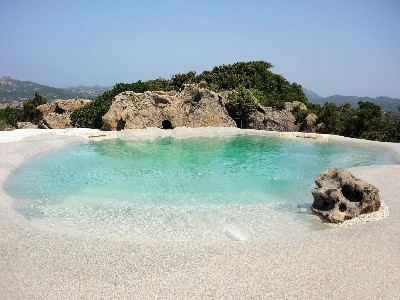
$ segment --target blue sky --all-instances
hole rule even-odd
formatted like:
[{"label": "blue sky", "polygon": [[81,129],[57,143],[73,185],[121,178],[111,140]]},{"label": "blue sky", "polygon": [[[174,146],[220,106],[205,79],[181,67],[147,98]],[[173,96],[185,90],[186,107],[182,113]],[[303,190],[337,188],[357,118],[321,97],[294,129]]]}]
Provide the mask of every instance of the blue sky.
[{"label": "blue sky", "polygon": [[323,96],[336,94],[362,96],[387,96],[400,98],[400,0],[386,1],[359,0],[275,1],[225,1],[221,0],[207,1],[121,1],[74,1],[40,0],[34,1],[0,0],[0,75],[6,75],[58,87],[99,84],[105,86],[110,86],[118,82],[130,82],[165,77],[193,70],[199,73],[214,66],[242,61],[263,60],[270,62],[274,65],[273,71]]}]

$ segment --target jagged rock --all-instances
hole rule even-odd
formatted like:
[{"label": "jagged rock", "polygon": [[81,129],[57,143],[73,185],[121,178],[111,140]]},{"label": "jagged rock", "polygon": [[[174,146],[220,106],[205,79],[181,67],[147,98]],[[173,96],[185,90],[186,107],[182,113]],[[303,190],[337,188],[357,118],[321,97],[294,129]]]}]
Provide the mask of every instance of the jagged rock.
[{"label": "jagged rock", "polygon": [[317,125],[317,117],[316,115],[311,113],[312,114],[308,114],[300,126],[300,131],[305,132],[317,132],[320,127],[318,123]]},{"label": "jagged rock", "polygon": [[272,107],[264,107],[258,104],[257,110],[250,115],[246,121],[243,127],[248,128],[260,130],[278,131],[285,132],[299,131],[299,126],[296,122],[295,116],[291,113],[292,107],[290,106],[282,110],[279,110]]},{"label": "jagged rock", "polygon": [[41,105],[37,107],[42,113],[43,115],[42,119],[39,123],[39,128],[51,129],[58,128],[69,128],[73,127],[70,118],[70,114],[75,110],[91,102],[91,100],[83,99],[70,99],[68,100],[61,100]]},{"label": "jagged rock", "polygon": [[186,84],[180,92],[174,91],[167,92],[155,91],[142,93],[124,92],[115,97],[109,110],[103,117],[103,130],[139,129],[149,127],[158,127],[169,128],[185,126],[190,127],[222,126],[229,127],[233,127],[237,125],[228,114],[225,105],[230,93],[216,93],[195,84]]},{"label": "jagged rock", "polygon": [[38,129],[38,125],[34,124],[30,122],[17,122],[16,127],[16,129]]},{"label": "jagged rock", "polygon": [[260,104],[256,98],[257,107],[256,110],[251,114],[243,124],[243,128],[248,128],[260,130],[274,131],[287,132],[294,132],[300,130],[300,125],[296,123],[296,119],[292,112],[295,108],[299,108],[301,110],[307,110],[307,107],[301,102],[297,101],[289,102],[285,102],[284,109],[280,110],[272,107],[265,107]]},{"label": "jagged rock", "polygon": [[307,106],[303,103],[298,101],[295,101],[291,102],[285,102],[285,109],[291,111],[295,109],[295,108],[299,108],[301,110],[307,110]]},{"label": "jagged rock", "polygon": [[314,199],[312,209],[314,212],[330,222],[340,223],[346,220],[354,218],[362,214],[370,213],[379,210],[380,206],[379,190],[374,186],[362,180],[357,178],[347,171],[339,168],[332,168],[327,170],[323,173],[317,176],[316,180],[317,188],[311,191]]}]

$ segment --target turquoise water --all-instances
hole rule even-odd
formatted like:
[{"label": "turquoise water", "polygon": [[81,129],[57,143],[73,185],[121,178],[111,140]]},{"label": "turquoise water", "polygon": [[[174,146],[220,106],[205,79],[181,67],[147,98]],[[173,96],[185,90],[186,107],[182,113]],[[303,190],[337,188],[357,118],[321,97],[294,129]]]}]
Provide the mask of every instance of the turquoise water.
[{"label": "turquoise water", "polygon": [[181,234],[192,226],[207,226],[235,216],[230,226],[237,226],[242,211],[249,221],[255,218],[254,207],[261,217],[273,219],[272,215],[279,210],[296,222],[297,217],[307,219],[312,201],[311,191],[316,175],[330,167],[349,167],[376,164],[392,164],[393,160],[385,154],[360,148],[298,140],[287,140],[254,136],[238,136],[226,138],[196,138],[184,139],[164,138],[135,141],[111,140],[83,143],[41,155],[25,163],[10,175],[5,185],[6,191],[16,199],[15,208],[28,218],[36,219],[76,230],[92,232],[118,223],[119,232],[130,231],[133,225],[138,234],[153,235],[152,231],[161,230],[157,226]]}]

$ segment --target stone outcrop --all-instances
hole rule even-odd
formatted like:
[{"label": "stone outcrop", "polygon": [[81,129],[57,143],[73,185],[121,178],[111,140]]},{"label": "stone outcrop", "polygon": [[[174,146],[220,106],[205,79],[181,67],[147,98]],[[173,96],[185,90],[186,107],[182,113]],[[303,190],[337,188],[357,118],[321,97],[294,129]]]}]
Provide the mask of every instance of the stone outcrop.
[{"label": "stone outcrop", "polygon": [[378,189],[374,186],[362,180],[355,177],[348,171],[338,168],[332,168],[327,170],[323,173],[317,176],[316,181],[317,187],[312,192],[314,200],[312,206],[312,210],[317,214],[329,221],[335,223],[341,223],[346,220],[354,218],[362,214],[370,213],[379,210],[381,204]]},{"label": "stone outcrop", "polygon": [[294,101],[292,102],[285,102],[285,109],[291,111],[292,111],[297,108],[301,110],[307,110],[307,106],[303,103],[298,101]]},{"label": "stone outcrop", "polygon": [[315,114],[311,113],[312,114],[308,114],[301,124],[300,127],[300,131],[302,132],[306,132],[313,133],[318,131],[318,128],[319,130],[321,126],[322,125],[317,123],[317,117]]},{"label": "stone outcrop", "polygon": [[286,109],[282,110],[279,110],[272,107],[262,107],[262,110],[258,109],[250,115],[245,124],[245,128],[257,129],[258,130],[279,131],[283,132],[292,131],[299,131],[299,126],[296,122],[296,120],[291,111]]},{"label": "stone outcrop", "polygon": [[70,118],[70,114],[75,110],[91,102],[90,100],[82,99],[71,99],[67,100],[61,100],[41,105],[37,107],[43,114],[42,120],[39,123],[39,128],[46,128],[50,129],[61,128],[69,128],[73,127]]},{"label": "stone outcrop", "polygon": [[103,130],[140,129],[150,127],[170,128],[183,126],[192,127],[204,127],[208,126],[223,127],[236,127],[236,124],[228,114],[225,105],[231,94],[227,92],[221,93],[216,93],[195,84],[186,84],[180,92],[174,91],[167,92],[155,91],[142,93],[124,92],[115,97],[109,110],[103,117]]},{"label": "stone outcrop", "polygon": [[258,104],[256,109],[249,117],[246,121],[244,125],[245,128],[248,128],[260,130],[276,131],[285,132],[290,132],[299,131],[300,125],[296,123],[296,119],[292,112],[295,108],[306,110],[306,107],[303,103],[296,101],[292,102],[286,102],[284,109],[280,110],[272,107],[265,107]]}]

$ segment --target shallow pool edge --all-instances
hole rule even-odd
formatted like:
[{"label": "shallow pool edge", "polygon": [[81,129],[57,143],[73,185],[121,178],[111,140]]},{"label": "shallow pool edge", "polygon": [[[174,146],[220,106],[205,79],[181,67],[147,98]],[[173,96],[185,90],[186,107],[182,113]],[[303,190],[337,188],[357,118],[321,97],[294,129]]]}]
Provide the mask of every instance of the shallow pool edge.
[{"label": "shallow pool edge", "polygon": [[[242,135],[252,135],[290,139],[304,139],[318,142],[344,144],[354,146],[365,147],[384,152],[392,157],[397,164],[400,164],[400,144],[365,140],[332,135],[311,133],[266,131],[249,129],[242,129],[230,127],[207,127],[197,128],[179,127],[172,130],[165,130],[156,128],[116,131],[102,131],[95,129],[78,128],[62,129],[19,129],[0,133],[0,180],[1,184],[0,193],[2,197],[2,204],[12,205],[13,199],[3,190],[3,184],[10,173],[17,168],[25,161],[39,154],[61,148],[74,143],[118,138],[126,140],[149,139],[167,137],[180,138],[178,139],[197,137],[222,137]],[[367,166],[361,168],[364,170],[375,168],[375,166]],[[393,193],[398,193],[398,191],[393,191]]]}]

